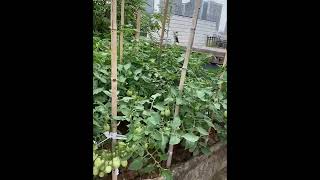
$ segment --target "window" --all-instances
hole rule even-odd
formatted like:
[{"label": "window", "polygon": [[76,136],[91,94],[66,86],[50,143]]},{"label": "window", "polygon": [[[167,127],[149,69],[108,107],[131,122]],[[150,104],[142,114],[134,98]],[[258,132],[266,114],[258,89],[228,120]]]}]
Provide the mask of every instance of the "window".
[{"label": "window", "polygon": [[[219,24],[222,10],[222,4],[217,3],[211,0],[201,0],[201,8],[199,13],[199,19],[204,20],[215,22],[217,22],[217,24]],[[188,17],[192,17],[195,6],[195,0],[188,0],[190,1],[184,0],[173,0],[172,9],[172,14],[182,16]],[[163,3],[163,0],[160,2]],[[160,6],[163,7],[163,5]]]}]

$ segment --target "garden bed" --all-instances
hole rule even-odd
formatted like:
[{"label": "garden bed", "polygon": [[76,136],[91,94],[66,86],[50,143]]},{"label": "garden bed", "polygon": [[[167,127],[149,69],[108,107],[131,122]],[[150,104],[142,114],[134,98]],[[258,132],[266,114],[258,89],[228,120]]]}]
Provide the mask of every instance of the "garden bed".
[{"label": "garden bed", "polygon": [[[192,53],[188,67],[188,77],[184,83],[183,93],[180,94],[179,85],[184,58],[184,52],[179,47],[173,46],[161,49],[154,43],[142,40],[125,43],[124,63],[118,65],[117,74],[118,81],[117,108],[117,115],[112,115],[112,103],[111,70],[109,44],[109,40],[94,36],[94,57],[93,90],[94,100],[93,117],[94,131],[93,160],[94,164],[93,171],[94,179],[111,179],[112,169],[119,169],[118,179],[135,180],[151,179],[156,177],[165,176],[167,180],[178,179],[202,179],[201,175],[212,178],[223,168],[220,156],[216,147],[216,142],[222,142],[226,139],[227,119],[226,68],[218,66],[203,68],[210,60],[210,56],[202,53]],[[105,140],[104,132],[110,132],[112,125],[117,120],[117,133],[127,136],[127,140],[118,140],[113,150],[111,140]],[[173,148],[172,160],[167,154]],[[179,107],[179,115],[175,115],[176,107]],[[168,163],[172,164],[170,170],[166,168]],[[212,147],[214,152],[210,151]]]},{"label": "garden bed", "polygon": [[[227,162],[227,147],[225,143],[217,143],[210,148],[213,152],[211,156],[205,155],[197,156],[185,162],[178,164],[174,165],[172,169],[173,171],[173,179],[176,180],[226,180]],[[149,179],[143,179],[146,180],[165,180],[161,177]]]},{"label": "garden bed", "polygon": [[210,148],[213,153],[211,154],[213,155],[203,155],[195,157],[184,163],[175,165],[172,169],[173,171],[173,179],[176,180],[215,180],[214,177],[219,173],[226,168],[227,164],[227,147],[225,143],[217,143]]},{"label": "garden bed", "polygon": [[[217,142],[216,136],[212,132],[209,139],[208,144],[212,153],[209,155],[205,155],[193,156],[191,152],[187,151],[184,147],[179,144],[175,146],[175,149],[173,157],[173,165],[171,169],[173,174],[173,179],[176,180],[226,180],[227,162],[227,146],[225,142]],[[121,171],[118,177],[118,180],[166,180],[162,177],[159,177],[159,174],[155,173],[151,174],[139,175],[137,171],[131,171],[126,169]],[[110,175],[106,177],[105,176],[104,180],[112,180],[111,175]]]}]

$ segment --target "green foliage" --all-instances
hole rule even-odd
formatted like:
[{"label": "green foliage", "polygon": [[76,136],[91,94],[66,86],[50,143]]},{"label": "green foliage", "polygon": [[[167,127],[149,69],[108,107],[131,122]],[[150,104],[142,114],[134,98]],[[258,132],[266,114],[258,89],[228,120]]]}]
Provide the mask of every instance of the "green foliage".
[{"label": "green foliage", "polygon": [[[148,15],[144,12],[145,0],[125,0],[125,26],[120,28],[120,12],[118,14],[118,29],[124,31],[124,54],[123,63],[118,65],[117,79],[118,83],[118,113],[116,117],[111,117],[111,62],[110,39],[110,4],[105,0],[94,0],[93,73],[93,130],[95,142],[102,142],[105,138],[102,133],[110,130],[112,118],[121,123],[127,123],[128,131],[118,132],[127,136],[127,140],[117,143],[116,150],[113,154],[110,148],[111,140],[104,141],[100,146],[94,145],[93,159],[95,165],[93,171],[95,178],[102,177],[108,174],[111,169],[128,167],[129,170],[139,171],[140,174],[156,172],[167,179],[173,179],[170,171],[162,167],[162,161],[167,160],[167,147],[171,144],[180,144],[195,155],[200,153],[211,154],[210,150],[205,142],[208,137],[210,127],[218,134],[220,141],[226,141],[227,119],[227,82],[226,69],[219,68],[214,71],[208,71],[202,67],[209,62],[210,55],[199,53],[192,53],[189,63],[184,91],[182,95],[178,93],[178,88],[185,51],[181,47],[174,45],[168,45],[167,48],[162,49],[155,43],[142,37],[138,40],[134,40],[133,36],[135,32],[136,19],[135,14],[139,8],[142,12],[141,35],[149,35],[152,41],[152,32],[160,30],[160,20],[163,16],[159,14]],[[180,113],[178,117],[173,117],[176,104],[180,105]],[[118,13],[120,11],[121,0],[118,0]]]},{"label": "green foliage", "polygon": [[[141,22],[141,35],[145,35],[160,29],[160,24],[161,14],[147,14],[145,11],[145,7],[147,4],[146,0],[125,0],[125,25],[121,29],[120,24],[121,15],[120,12],[121,4],[121,0],[117,0],[117,18],[118,30],[124,30],[124,37],[128,38],[133,36],[135,32],[136,20],[136,14],[139,9],[142,15]],[[110,37],[110,16],[111,6],[110,4],[111,0],[93,0],[93,27],[94,33],[104,37]]]},{"label": "green foliage", "polygon": [[[123,150],[129,160],[129,169],[138,171],[141,173],[148,173],[159,170],[170,179],[165,168],[160,165],[162,161],[166,161],[166,150],[169,144],[181,144],[187,149],[196,155],[200,153],[209,154],[210,151],[204,142],[207,138],[209,128],[213,128],[217,133],[221,141],[225,140],[227,127],[226,125],[227,119],[224,114],[227,109],[226,69],[219,68],[216,72],[210,72],[202,67],[208,63],[208,54],[192,53],[189,66],[184,92],[181,97],[178,92],[178,87],[183,59],[184,50],[176,46],[170,46],[162,50],[161,55],[158,45],[142,39],[138,41],[134,40],[125,43],[124,58],[124,64],[118,64],[118,116],[116,120],[128,122],[128,132],[124,132],[128,138],[126,142],[131,151]],[[93,87],[94,103],[93,115],[94,131],[94,141],[100,141],[104,139],[99,135],[107,129],[106,124],[110,127],[111,119],[111,75],[109,41],[98,37],[94,37],[94,59]],[[174,111],[174,107],[176,103],[180,105],[180,117],[173,117]],[[170,114],[167,117],[164,112],[168,110]],[[214,113],[214,119],[210,118],[212,113]]]}]

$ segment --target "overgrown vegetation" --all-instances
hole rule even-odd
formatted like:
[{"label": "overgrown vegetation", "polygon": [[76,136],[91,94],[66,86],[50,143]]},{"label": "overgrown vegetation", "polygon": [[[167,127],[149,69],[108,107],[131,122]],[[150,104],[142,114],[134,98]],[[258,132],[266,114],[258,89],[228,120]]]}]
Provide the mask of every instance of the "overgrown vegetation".
[{"label": "overgrown vegetation", "polygon": [[[172,179],[170,170],[165,168],[164,162],[167,158],[167,149],[169,144],[180,144],[195,155],[211,153],[207,141],[210,131],[215,131],[221,141],[226,141],[227,117],[227,81],[226,68],[220,68],[215,71],[208,71],[202,67],[209,62],[210,56],[199,53],[192,53],[189,63],[183,95],[179,97],[178,88],[181,70],[184,58],[184,50],[178,46],[172,45],[160,50],[159,45],[152,41],[142,38],[138,40],[133,40],[134,26],[134,14],[137,8],[143,9],[144,0],[126,1],[126,29],[124,47],[123,64],[118,64],[118,114],[115,118],[111,116],[111,63],[110,40],[109,20],[110,8],[105,1],[94,0],[95,22],[93,44],[93,61],[94,65],[93,82],[94,107],[93,112],[94,136],[94,152],[93,157],[94,165],[93,174],[95,178],[104,177],[113,169],[126,168],[133,171],[137,171],[141,174],[159,173],[167,179]],[[102,133],[109,131],[112,118],[118,121],[118,134],[125,134],[128,139],[118,141],[116,151],[112,153],[110,148],[111,140],[103,141],[107,138]],[[152,16],[143,14],[142,28],[147,32],[155,31],[161,28],[156,18],[161,18],[159,14]],[[173,118],[174,106],[180,104],[180,116]],[[146,23],[153,20],[152,24]]]},{"label": "overgrown vegetation", "polygon": [[[142,35],[150,34],[150,32],[160,29],[160,23],[161,15],[157,13],[150,15],[145,12],[145,6],[148,4],[143,0],[125,0],[125,18],[124,37],[130,39],[134,35],[135,31],[136,14],[139,9],[142,13],[142,24],[141,22]],[[109,38],[110,36],[110,13],[111,9],[110,4],[111,0],[93,0],[93,27],[94,33],[104,37]],[[122,1],[118,0],[117,5],[118,12],[120,12],[121,2]],[[117,17],[118,25],[120,25],[120,13],[117,13]],[[120,31],[120,26],[118,28]]]}]

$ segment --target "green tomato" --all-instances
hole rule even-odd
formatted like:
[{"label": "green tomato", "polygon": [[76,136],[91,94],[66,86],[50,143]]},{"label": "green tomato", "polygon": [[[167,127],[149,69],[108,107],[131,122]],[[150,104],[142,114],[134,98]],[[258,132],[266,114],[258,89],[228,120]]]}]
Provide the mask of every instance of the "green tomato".
[{"label": "green tomato", "polygon": [[128,71],[128,75],[132,75],[132,71]]},{"label": "green tomato", "polygon": [[105,167],[109,165],[109,161],[107,160],[105,160],[104,165]]},{"label": "green tomato", "polygon": [[121,157],[126,157],[127,156],[127,152],[126,152],[122,154]]},{"label": "green tomato", "polygon": [[126,147],[126,151],[130,151],[132,149],[130,147]]},{"label": "green tomato", "polygon": [[119,142],[118,145],[119,143],[119,147],[120,149],[126,146],[127,145],[123,142]]},{"label": "green tomato", "polygon": [[128,162],[127,160],[126,160],[122,161],[121,162],[121,166],[125,168],[126,166],[127,168]]},{"label": "green tomato", "polygon": [[104,150],[101,155],[101,157],[105,157],[106,156],[106,152]]},{"label": "green tomato", "polygon": [[95,143],[93,146],[93,149],[94,151],[98,149],[98,147]]},{"label": "green tomato", "polygon": [[103,163],[101,159],[100,158],[99,156],[95,161],[94,164],[98,169],[102,164]]},{"label": "green tomato", "polygon": [[134,131],[134,132],[139,133],[143,132],[142,131],[142,128],[141,127],[137,127]]},{"label": "green tomato", "polygon": [[129,90],[128,89],[127,94],[128,96],[132,96],[133,94],[133,92]]},{"label": "green tomato", "polygon": [[226,119],[227,117],[227,111],[224,111],[224,115]]},{"label": "green tomato", "polygon": [[136,100],[138,99],[138,96],[137,95],[133,95],[132,98]]},{"label": "green tomato", "polygon": [[164,130],[164,131],[166,134],[170,134],[171,129],[169,127],[165,127]]},{"label": "green tomato", "polygon": [[140,139],[142,137],[138,136],[140,135],[134,134],[132,138],[133,141],[136,141]]},{"label": "green tomato", "polygon": [[166,117],[169,117],[170,115],[170,110],[168,109],[166,109],[164,113]]},{"label": "green tomato", "polygon": [[105,173],[104,172],[100,172],[99,175],[99,177],[102,177],[100,178],[104,177]]},{"label": "green tomato", "polygon": [[165,112],[163,111],[161,111],[160,115],[163,116],[165,115]]},{"label": "green tomato", "polygon": [[98,154],[93,153],[93,160],[95,160],[98,156]]},{"label": "green tomato", "polygon": [[149,148],[148,147],[148,143],[145,143],[144,146],[145,149]]},{"label": "green tomato", "polygon": [[106,166],[105,171],[105,173],[110,173],[112,171],[112,167],[110,166]]},{"label": "green tomato", "polygon": [[116,157],[112,159],[112,165],[114,169],[116,169],[120,167],[120,162],[121,164],[120,159],[119,157]]},{"label": "green tomato", "polygon": [[104,131],[109,131],[110,129],[110,128],[109,124],[105,124],[103,127]]},{"label": "green tomato", "polygon": [[98,168],[94,167],[93,170],[93,175],[96,176],[100,173],[99,172]]},{"label": "green tomato", "polygon": [[111,165],[113,163],[110,161],[106,160],[104,165],[106,166],[104,167]]},{"label": "green tomato", "polygon": [[105,169],[105,164],[104,163],[100,166],[99,170],[101,171],[104,171]]}]

